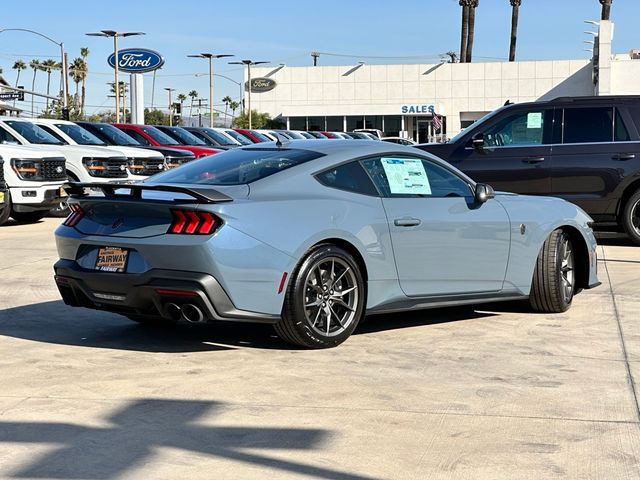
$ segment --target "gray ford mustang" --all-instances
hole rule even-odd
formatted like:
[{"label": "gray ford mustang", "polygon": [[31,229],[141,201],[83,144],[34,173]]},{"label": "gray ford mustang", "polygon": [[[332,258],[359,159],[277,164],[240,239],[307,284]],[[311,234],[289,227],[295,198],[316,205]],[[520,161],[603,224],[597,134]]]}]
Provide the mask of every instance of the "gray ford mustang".
[{"label": "gray ford mustang", "polygon": [[596,273],[596,244],[589,217],[579,208],[561,199],[496,193],[487,185],[476,183],[446,163],[418,149],[381,142],[295,140],[285,144],[270,143],[235,149],[190,163],[135,185],[101,184],[69,184],[71,214],[55,232],[60,259],[55,265],[55,281],[66,304],[116,312],[140,323],[222,320],[272,323],[279,336],[287,342],[311,348],[334,347],[348,338],[365,315],[491,301],[529,298],[533,309],[542,312],[562,312],[568,309],[576,293],[599,284]]}]

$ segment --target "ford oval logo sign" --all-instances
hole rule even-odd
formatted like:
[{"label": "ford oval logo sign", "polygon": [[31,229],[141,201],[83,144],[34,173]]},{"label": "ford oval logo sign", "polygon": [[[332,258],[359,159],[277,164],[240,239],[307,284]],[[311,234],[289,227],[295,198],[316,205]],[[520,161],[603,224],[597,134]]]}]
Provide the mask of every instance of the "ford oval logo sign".
[{"label": "ford oval logo sign", "polygon": [[[152,71],[161,67],[164,63],[164,58],[157,52],[152,50],[146,49],[131,48],[118,51],[118,69],[123,72],[130,73],[143,73]],[[115,69],[115,55],[111,54],[108,58],[108,64]]]},{"label": "ford oval logo sign", "polygon": [[[276,81],[270,78],[261,77],[251,79],[251,92],[256,93],[266,92],[274,89],[277,85]],[[247,82],[245,82],[245,91],[248,90]]]}]

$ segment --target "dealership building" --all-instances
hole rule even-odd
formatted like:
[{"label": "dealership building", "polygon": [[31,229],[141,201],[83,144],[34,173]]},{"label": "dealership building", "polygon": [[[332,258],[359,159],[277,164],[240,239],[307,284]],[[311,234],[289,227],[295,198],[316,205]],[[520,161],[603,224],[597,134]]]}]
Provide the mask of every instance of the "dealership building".
[{"label": "dealership building", "polygon": [[[450,137],[488,113],[508,102],[518,103],[567,96],[618,95],[640,94],[640,52],[634,50],[625,54],[611,55],[612,23],[603,20],[600,25],[592,59],[539,61],[373,65],[291,67],[287,66],[252,68],[251,108],[281,119],[290,130],[350,131],[359,128],[381,129],[387,136],[402,136],[422,142]],[[433,122],[434,114],[441,118],[442,128],[436,128],[439,122]]]}]

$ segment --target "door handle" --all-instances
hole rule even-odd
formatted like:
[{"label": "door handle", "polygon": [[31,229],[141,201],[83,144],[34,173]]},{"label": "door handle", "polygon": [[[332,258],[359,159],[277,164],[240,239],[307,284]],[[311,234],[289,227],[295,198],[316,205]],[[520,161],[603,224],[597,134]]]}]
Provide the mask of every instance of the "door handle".
[{"label": "door handle", "polygon": [[540,163],[545,161],[545,158],[543,157],[527,157],[522,160],[523,163],[531,164],[535,164]]},{"label": "door handle", "polygon": [[416,218],[408,217],[402,217],[404,218],[395,219],[394,221],[394,225],[397,226],[402,227],[406,227],[417,226],[421,224],[421,220],[420,220]]},{"label": "door handle", "polygon": [[635,154],[630,153],[626,153],[624,154],[615,154],[611,157],[613,160],[624,161],[630,160],[635,158]]}]

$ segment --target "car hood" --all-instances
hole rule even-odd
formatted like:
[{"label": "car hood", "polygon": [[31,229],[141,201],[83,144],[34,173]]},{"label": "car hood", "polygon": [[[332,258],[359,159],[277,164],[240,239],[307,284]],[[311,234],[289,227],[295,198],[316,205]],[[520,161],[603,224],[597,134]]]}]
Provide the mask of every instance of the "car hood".
[{"label": "car hood", "polygon": [[145,158],[150,158],[163,159],[163,155],[158,152],[141,148],[124,146],[109,146],[103,147],[113,152],[123,153],[126,157]]},{"label": "car hood", "polygon": [[7,161],[11,158],[37,158],[56,157],[60,157],[61,153],[57,150],[43,146],[42,147],[34,145],[8,145],[4,144],[0,146],[0,157]]},{"label": "car hood", "polygon": [[46,145],[47,149],[55,150],[61,153],[70,152],[86,156],[109,157],[127,157],[117,146],[112,149],[108,147],[89,146],[73,145]]}]

